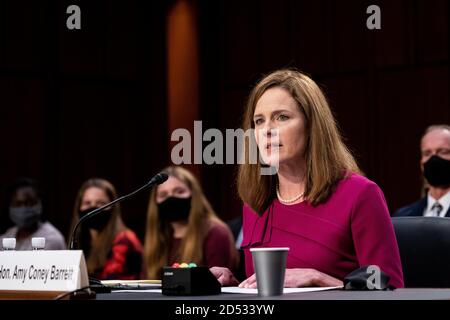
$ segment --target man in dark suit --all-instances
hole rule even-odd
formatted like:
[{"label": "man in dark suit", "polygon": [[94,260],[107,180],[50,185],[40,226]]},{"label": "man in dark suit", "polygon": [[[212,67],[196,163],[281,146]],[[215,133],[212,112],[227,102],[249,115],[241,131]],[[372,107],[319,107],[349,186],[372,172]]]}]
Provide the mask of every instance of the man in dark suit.
[{"label": "man in dark suit", "polygon": [[450,125],[432,125],[426,129],[424,134],[421,139],[421,158],[420,163],[427,187],[427,193],[425,197],[418,201],[410,205],[404,207],[396,211],[393,216],[398,217],[403,216],[450,217]]}]

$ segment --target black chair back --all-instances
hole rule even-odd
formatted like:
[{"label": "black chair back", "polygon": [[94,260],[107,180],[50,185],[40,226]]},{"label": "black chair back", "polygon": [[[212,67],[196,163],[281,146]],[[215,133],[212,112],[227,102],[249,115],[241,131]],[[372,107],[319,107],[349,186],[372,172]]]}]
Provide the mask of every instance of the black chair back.
[{"label": "black chair back", "polygon": [[450,218],[426,217],[394,217],[392,219],[397,239],[401,257],[404,277],[405,287],[417,287],[446,288],[450,288]]}]

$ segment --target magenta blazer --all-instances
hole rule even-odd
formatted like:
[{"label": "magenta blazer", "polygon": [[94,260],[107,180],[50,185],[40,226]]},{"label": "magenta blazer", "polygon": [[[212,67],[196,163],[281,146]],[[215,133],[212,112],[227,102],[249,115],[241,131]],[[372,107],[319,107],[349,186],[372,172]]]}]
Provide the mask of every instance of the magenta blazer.
[{"label": "magenta blazer", "polygon": [[242,247],[245,253],[246,272],[248,277],[254,273],[252,257],[249,248],[254,247],[290,247],[287,262],[287,268],[312,268],[341,280],[348,274],[361,266],[376,265],[391,277],[389,284],[397,288],[404,287],[401,262],[397,243],[393,227],[384,196],[380,188],[373,182],[364,177],[357,174],[352,174],[338,183],[335,190],[326,202],[314,207],[306,201],[292,205],[285,205],[274,199],[270,206],[260,217],[245,204],[243,210],[243,238]]}]

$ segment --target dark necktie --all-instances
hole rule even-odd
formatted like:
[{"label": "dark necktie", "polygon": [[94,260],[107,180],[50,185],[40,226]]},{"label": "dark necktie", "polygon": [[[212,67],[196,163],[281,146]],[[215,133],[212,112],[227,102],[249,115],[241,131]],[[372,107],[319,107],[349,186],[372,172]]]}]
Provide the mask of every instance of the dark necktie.
[{"label": "dark necktie", "polygon": [[439,202],[435,202],[431,208],[431,210],[433,214],[432,216],[439,217],[440,215],[441,210],[442,212],[443,207]]}]

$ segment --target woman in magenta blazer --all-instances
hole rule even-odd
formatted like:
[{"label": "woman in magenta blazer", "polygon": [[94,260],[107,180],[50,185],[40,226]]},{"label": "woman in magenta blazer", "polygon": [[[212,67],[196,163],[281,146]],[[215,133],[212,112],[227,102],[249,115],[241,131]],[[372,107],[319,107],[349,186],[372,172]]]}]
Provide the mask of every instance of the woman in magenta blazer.
[{"label": "woman in magenta blazer", "polygon": [[[251,149],[247,143],[246,163],[240,165],[238,177],[238,192],[244,203],[243,216],[243,241],[247,278],[239,286],[255,288],[256,282],[250,248],[259,247],[289,247],[286,269],[285,287],[319,286],[340,286],[345,276],[361,266],[376,265],[390,276],[390,285],[403,288],[403,277],[398,247],[390,217],[383,193],[377,185],[362,175],[353,157],[341,139],[337,125],[324,95],[315,82],[301,72],[290,70],[278,70],[264,77],[253,89],[248,100],[243,126],[243,130],[254,129],[254,141],[257,145],[258,155],[256,163],[251,163]],[[228,269],[219,267],[210,269],[223,285],[236,285],[237,281]],[[276,173],[269,175],[267,165]]]}]

